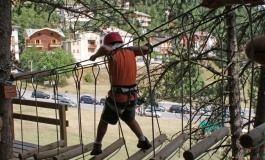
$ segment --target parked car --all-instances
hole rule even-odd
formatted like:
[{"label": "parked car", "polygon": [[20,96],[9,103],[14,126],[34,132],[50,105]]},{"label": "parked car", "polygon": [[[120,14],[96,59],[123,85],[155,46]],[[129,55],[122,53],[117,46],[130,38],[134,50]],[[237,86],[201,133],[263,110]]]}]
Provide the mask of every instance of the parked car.
[{"label": "parked car", "polygon": [[101,98],[99,103],[100,105],[104,105],[106,100],[106,98]]},{"label": "parked car", "polygon": [[144,59],[141,57],[137,59],[136,62],[144,62]]},{"label": "parked car", "polygon": [[[174,113],[182,113],[182,106],[180,105],[172,105],[169,109],[168,111]],[[184,106],[183,109],[183,113],[185,114],[189,114],[190,112],[188,108]]]},{"label": "parked car", "polygon": [[210,116],[212,114],[210,110],[206,107],[203,107],[199,109],[198,112],[200,114],[204,116]]},{"label": "parked car", "polygon": [[64,99],[69,100],[71,99],[64,94],[60,93],[56,94],[58,95],[54,95],[53,94],[52,99],[56,99],[55,98],[58,100],[63,100]]},{"label": "parked car", "polygon": [[[154,106],[153,110],[163,112],[166,110],[164,106],[163,108],[163,106],[158,104],[159,103],[155,103]],[[151,109],[151,105],[147,105],[146,109]]]},{"label": "parked car", "polygon": [[99,101],[94,98],[90,97],[92,96],[85,95],[83,96],[81,96],[80,99],[81,103],[94,104],[99,104]]},{"label": "parked car", "polygon": [[[150,117],[152,116],[152,113],[151,109],[145,109],[144,111],[144,115]],[[161,112],[157,111],[153,111],[153,116],[159,118],[161,117]]]},{"label": "parked car", "polygon": [[140,106],[141,105],[144,103],[146,103],[146,102],[145,98],[141,97],[138,97],[136,100],[136,105]]},{"label": "parked car", "polygon": [[61,99],[60,101],[59,99],[59,104],[63,104],[68,105],[71,107],[75,107],[76,109],[77,105],[77,104],[69,99]]},{"label": "parked car", "polygon": [[39,91],[33,91],[31,97],[36,98],[34,97],[39,98],[49,99],[50,97],[50,95],[46,93]]}]

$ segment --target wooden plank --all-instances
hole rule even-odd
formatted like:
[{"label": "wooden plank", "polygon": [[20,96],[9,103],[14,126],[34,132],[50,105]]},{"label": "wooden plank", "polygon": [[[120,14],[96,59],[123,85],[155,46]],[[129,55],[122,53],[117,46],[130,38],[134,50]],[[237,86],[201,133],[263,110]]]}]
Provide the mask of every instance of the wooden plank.
[{"label": "wooden plank", "polygon": [[248,148],[256,146],[260,143],[264,141],[265,139],[265,123],[262,124],[255,128],[251,130],[250,131],[250,132],[245,134],[240,137],[240,143],[244,148]]},{"label": "wooden plank", "polygon": [[184,152],[183,155],[185,159],[186,160],[193,160],[197,158],[200,155],[206,151],[216,143],[222,139],[229,134],[229,128],[227,127],[223,127],[215,131],[209,136],[205,138],[199,142],[190,149]]},{"label": "wooden plank", "polygon": [[56,142],[43,146],[41,146],[38,148],[25,152],[19,154],[19,159],[21,159],[21,160],[26,158],[34,156],[35,153],[36,155],[36,153],[45,151],[55,149],[55,148],[64,146],[64,141],[58,141],[60,142]]},{"label": "wooden plank", "polygon": [[77,145],[70,146],[57,149],[47,151],[41,152],[37,154],[34,154],[34,158],[35,160],[39,160],[48,158],[64,153],[79,147],[81,146],[81,144],[77,144]]},{"label": "wooden plank", "polygon": [[157,138],[154,139],[154,143],[152,142],[150,143],[154,144],[154,146],[147,150],[140,150],[138,151],[128,158],[128,160],[141,160],[146,156],[153,151],[153,147],[156,148],[166,141],[167,139],[166,135],[164,134],[159,135]]},{"label": "wooden plank", "polygon": [[35,107],[37,106],[38,107],[51,109],[55,109],[60,108],[64,106],[66,106],[66,109],[65,109],[67,112],[68,106],[66,105],[53,103],[49,102],[30,100],[26,100],[12,99],[12,103],[15,104],[19,104],[28,106]]},{"label": "wooden plank", "polygon": [[188,139],[188,135],[185,133],[182,134],[178,136],[174,139],[167,145],[160,150],[160,151],[156,153],[155,157],[151,158],[151,160],[163,160],[167,158],[175,151],[182,146],[184,142]]},{"label": "wooden plank", "polygon": [[67,160],[73,158],[89,151],[92,150],[93,146],[94,143],[89,143],[91,144],[83,145],[82,146],[69,151],[54,157],[53,160]]},{"label": "wooden plank", "polygon": [[[57,125],[60,125],[60,121],[58,118],[57,120],[52,118],[41,117],[39,116],[40,117],[29,115],[23,114],[13,113],[13,118],[25,120],[30,121],[42,123]],[[68,121],[66,121],[66,125],[68,128],[69,124]]]},{"label": "wooden plank", "polygon": [[105,158],[118,149],[122,147],[121,146],[125,145],[123,144],[125,143],[123,138],[119,138],[119,139],[104,149],[102,154],[95,156],[94,156],[91,158],[89,159],[94,160],[101,160]]},{"label": "wooden plank", "polygon": [[22,148],[22,143],[23,145],[23,150],[24,148],[29,150],[39,147],[37,146],[39,145],[30,143],[14,140],[13,141],[13,147],[16,148]]},{"label": "wooden plank", "polygon": [[[19,159],[19,153],[21,153],[31,150],[35,149],[39,146],[38,145],[25,142],[22,143],[22,142],[21,141],[13,140],[13,155],[14,159]],[[22,145],[23,143],[23,151],[22,149]]]},{"label": "wooden plank", "polygon": [[59,111],[60,127],[60,136],[61,140],[64,140],[65,142],[65,146],[67,146],[67,131],[68,121],[66,119],[66,113],[65,106],[64,106],[60,108],[59,107]]},{"label": "wooden plank", "polygon": [[23,151],[27,151],[38,148],[37,144],[34,148],[34,146],[27,146],[23,145],[23,146],[19,144],[13,144],[13,149],[20,149],[21,152],[23,147]]}]

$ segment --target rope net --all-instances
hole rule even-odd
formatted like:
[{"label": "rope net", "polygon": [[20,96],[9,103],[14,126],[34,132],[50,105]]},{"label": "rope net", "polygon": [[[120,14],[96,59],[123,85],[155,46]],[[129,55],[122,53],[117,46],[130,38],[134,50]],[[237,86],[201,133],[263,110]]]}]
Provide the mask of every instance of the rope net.
[{"label": "rope net", "polygon": [[[155,51],[161,50],[167,51],[167,55],[157,56],[158,61],[152,57],[156,52],[143,58],[143,62],[138,63],[137,80],[141,97],[145,97],[150,105],[158,103],[168,107],[172,105],[181,106],[180,113],[174,113],[168,126],[170,130],[160,124],[166,125],[163,119],[152,116],[143,130],[153,140],[162,133],[166,133],[168,141],[150,153],[148,157],[154,157],[159,150],[177,136],[186,133],[189,138],[173,154],[168,155],[170,160],[179,157],[183,157],[183,152],[189,149],[203,139],[209,136],[215,131],[225,126],[231,128],[230,134],[199,155],[199,159],[232,159],[232,142],[231,134],[247,132],[253,127],[255,105],[257,101],[257,94],[258,82],[254,81],[260,72],[260,66],[247,59],[244,52],[244,44],[255,36],[263,34],[260,27],[263,22],[264,13],[260,7],[250,9],[244,5],[238,5],[227,8],[208,10],[202,8],[200,4],[194,5],[182,4],[176,0],[167,10],[169,14],[164,22],[141,34],[120,10],[114,5],[102,0],[96,4],[108,14],[105,18],[99,13],[101,20],[93,18],[94,26],[89,23],[82,26],[74,25],[73,31],[88,30],[105,26],[111,17],[121,17],[128,26],[132,35],[128,44],[132,42],[137,46],[151,41]],[[68,129],[68,144],[88,144],[94,141],[96,130],[96,124],[100,118],[98,112],[102,112],[95,103],[92,113],[84,111],[87,107],[80,100],[81,95],[89,93],[95,97],[104,97],[103,93],[99,93],[98,88],[102,86],[106,88],[103,92],[107,93],[110,86],[102,83],[101,79],[108,78],[108,69],[105,65],[106,58],[95,63],[87,60],[38,72],[29,72],[22,75],[12,75],[11,79],[17,83],[20,98],[31,90],[46,89],[53,88],[54,95],[60,92],[69,92],[60,85],[60,75],[67,73],[72,73],[72,77],[68,77],[74,82],[71,93],[76,95],[77,108],[69,108],[69,112],[76,112],[76,115],[72,115],[70,124],[78,127],[78,131]],[[226,30],[229,26],[227,19],[228,15],[236,11],[237,17],[235,24],[237,43],[237,53],[232,55],[228,48],[232,33]],[[107,144],[111,144],[116,139],[123,137],[126,144],[131,143],[130,133],[124,133],[123,125],[119,124],[116,132],[112,131],[110,136],[107,131],[105,139]],[[126,145],[111,155],[109,159],[121,158],[126,160],[136,149],[130,150],[131,146]],[[33,140],[39,146],[45,138],[38,122],[36,124],[37,140]],[[20,130],[19,134],[20,140],[26,141],[25,124],[21,121],[17,125]],[[84,79],[88,73],[93,74],[94,84],[87,84]],[[148,38],[158,33],[168,36],[159,41]],[[40,84],[48,76],[53,83],[51,87]],[[51,142],[59,141],[58,128],[56,127]],[[88,153],[84,153],[84,147],[81,154],[77,159],[87,159]],[[235,100],[231,98],[231,93],[236,90],[240,91]],[[39,117],[39,111],[37,103],[39,99],[35,99],[36,103],[35,115]],[[24,107],[20,105],[16,111],[24,114]],[[84,1],[79,1],[84,8],[89,9]],[[232,74],[231,69],[234,65],[237,72]],[[31,79],[32,87],[28,85],[29,81],[24,79]],[[245,150],[245,157],[249,156],[249,151]],[[111,20],[118,26],[120,21]],[[85,12],[77,12],[81,15],[86,15]],[[232,101],[238,101],[238,104],[233,104]],[[239,124],[233,126],[235,120]],[[58,119],[56,111],[54,118]],[[231,81],[238,83],[231,85]],[[55,98],[54,103],[59,103]],[[167,2],[155,2],[163,4]],[[244,14],[250,15],[247,18]],[[74,11],[69,8],[69,12]],[[47,2],[42,2],[51,5]]]}]

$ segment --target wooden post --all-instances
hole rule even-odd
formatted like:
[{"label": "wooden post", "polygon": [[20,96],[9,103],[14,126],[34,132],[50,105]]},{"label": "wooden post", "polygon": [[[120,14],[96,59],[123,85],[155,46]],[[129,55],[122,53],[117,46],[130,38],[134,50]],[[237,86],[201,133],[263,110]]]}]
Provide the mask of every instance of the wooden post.
[{"label": "wooden post", "polygon": [[183,157],[184,155],[185,160],[193,160],[197,158],[200,155],[206,151],[216,143],[222,139],[227,135],[229,134],[229,129],[226,127],[224,127],[215,131],[209,136],[205,138],[195,145],[190,149],[184,152]]},{"label": "wooden post", "polygon": [[3,126],[3,122],[1,116],[0,119],[0,143],[1,141],[1,131]]},{"label": "wooden post", "polygon": [[[132,156],[129,157],[128,160],[141,160],[147,155],[153,151],[153,147],[155,147],[156,148],[167,140],[167,138],[165,134],[163,134],[159,135],[155,140],[154,138],[154,145],[156,145],[147,150],[140,150],[132,155]],[[153,144],[152,141],[151,144]]]},{"label": "wooden post", "polygon": [[104,149],[102,154],[95,156],[89,159],[94,160],[101,160],[105,158],[118,149],[123,145],[124,145],[124,140],[123,138],[119,138],[119,139]]},{"label": "wooden post", "polygon": [[66,117],[66,112],[68,108],[67,107],[69,106],[65,105],[62,105],[64,106],[59,107],[59,114],[60,124],[61,122],[60,127],[60,134],[61,140],[64,140],[65,144],[66,147],[67,145],[67,131],[66,126],[67,128]]},{"label": "wooden post", "polygon": [[39,160],[48,158],[64,153],[79,147],[82,145],[80,144],[75,145],[71,146],[58,149],[51,150],[38,153],[39,154],[34,154],[34,158],[35,160]]},{"label": "wooden post", "polygon": [[[254,123],[254,128],[258,127],[258,126],[263,124],[264,122],[265,124],[265,67],[263,66],[261,66],[260,73],[259,82],[258,95],[256,109],[256,113]],[[255,160],[262,159],[264,150],[264,145],[260,145],[262,146],[256,147],[251,149],[250,158],[251,160]],[[265,27],[262,28],[264,28],[263,31],[265,28]],[[248,111],[251,112],[251,111],[252,110]],[[244,147],[243,144],[242,146]],[[262,25],[264,26],[264,24]],[[248,127],[250,127],[249,125]]]},{"label": "wooden post", "polygon": [[235,10],[232,10],[232,6],[225,6],[225,11],[230,11],[226,14],[225,19],[225,27],[227,31],[227,64],[230,64],[227,66],[228,76],[228,80],[227,84],[229,96],[229,104],[230,118],[231,140],[232,155],[233,159],[244,159],[243,150],[242,146],[238,144],[240,144],[239,140],[242,133],[241,118],[241,114],[240,93],[238,65],[239,54],[237,40],[236,20],[236,15]]},{"label": "wooden post", "polygon": [[[11,112],[12,114],[11,114],[11,118],[12,118],[12,126],[11,126],[11,132],[13,137],[12,138],[13,138],[13,141],[15,139],[15,130],[14,129],[15,126],[14,126],[14,118],[13,118],[13,107],[14,107],[14,104],[13,103],[11,103]],[[13,101],[12,101],[13,102]]]},{"label": "wooden post", "polygon": [[94,143],[90,143],[90,144],[80,146],[80,147],[74,149],[64,153],[57,156],[53,157],[53,160],[67,160],[73,158],[89,151],[92,150],[93,146]]},{"label": "wooden post", "polygon": [[36,155],[36,153],[45,151],[54,149],[59,147],[63,147],[64,145],[64,141],[58,141],[60,142],[56,142],[43,146],[42,146],[33,150],[32,150],[25,152],[19,154],[19,158],[20,160],[30,157],[34,156],[35,153]]},{"label": "wooden post", "polygon": [[240,137],[240,143],[244,148],[248,148],[253,147],[257,145],[265,140],[265,123],[263,123],[263,124],[253,129],[248,133],[245,134]]},{"label": "wooden post", "polygon": [[1,116],[0,119],[0,132],[3,126],[3,122]]},{"label": "wooden post", "polygon": [[[66,119],[66,112],[68,109],[68,105],[57,104],[48,102],[37,101],[37,106],[41,108],[54,109],[58,109],[59,115],[59,119],[43,117],[39,116],[29,115],[17,113],[13,113],[13,107],[11,107],[12,117],[13,119],[17,119],[31,121],[36,122],[49,124],[56,125],[60,125],[60,139],[62,142],[63,140],[66,147],[67,145],[67,131],[66,127],[69,125],[67,120]],[[13,105],[16,104],[24,105],[29,106],[35,107],[36,103],[35,101],[29,100],[25,100],[13,99],[12,101]],[[13,125],[12,130],[13,136],[14,134],[14,122],[11,124]],[[15,139],[14,136],[13,139]]]},{"label": "wooden post", "polygon": [[161,149],[158,153],[156,153],[155,157],[151,158],[151,160],[163,160],[170,156],[173,152],[177,150],[177,148],[178,148],[189,138],[187,134],[185,133],[182,134],[178,136],[167,145]]}]

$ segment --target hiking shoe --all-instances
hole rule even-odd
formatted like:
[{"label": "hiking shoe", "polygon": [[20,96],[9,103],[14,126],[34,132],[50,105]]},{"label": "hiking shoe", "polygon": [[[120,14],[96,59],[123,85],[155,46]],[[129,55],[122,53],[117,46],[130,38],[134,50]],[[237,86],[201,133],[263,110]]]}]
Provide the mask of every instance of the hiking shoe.
[{"label": "hiking shoe", "polygon": [[145,137],[147,139],[144,141],[140,141],[139,139],[137,146],[137,147],[142,149],[145,150],[146,150],[152,147],[152,146],[148,139]]},{"label": "hiking shoe", "polygon": [[92,150],[90,154],[91,155],[97,155],[102,154],[102,148],[101,150],[102,144],[96,144],[95,142]]}]

